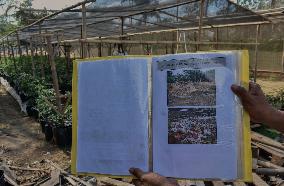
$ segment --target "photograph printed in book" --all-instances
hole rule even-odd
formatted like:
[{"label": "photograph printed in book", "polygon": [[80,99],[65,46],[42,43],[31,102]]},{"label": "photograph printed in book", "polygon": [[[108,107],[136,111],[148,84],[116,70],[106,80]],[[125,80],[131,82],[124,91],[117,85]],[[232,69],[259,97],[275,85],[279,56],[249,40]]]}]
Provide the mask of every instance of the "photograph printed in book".
[{"label": "photograph printed in book", "polygon": [[216,112],[216,108],[169,108],[168,115],[168,144],[217,144],[217,131]]},{"label": "photograph printed in book", "polygon": [[169,107],[178,106],[216,106],[216,93],[215,74],[215,70],[202,71],[200,70],[172,70],[167,72],[167,77],[168,105]]},{"label": "photograph printed in book", "polygon": [[[167,87],[168,115],[168,144],[217,144],[217,131],[216,112],[216,108],[207,108],[216,106],[216,93],[215,70],[191,70],[179,69],[177,70],[173,70],[167,71]],[[190,107],[192,108],[185,108]]]}]

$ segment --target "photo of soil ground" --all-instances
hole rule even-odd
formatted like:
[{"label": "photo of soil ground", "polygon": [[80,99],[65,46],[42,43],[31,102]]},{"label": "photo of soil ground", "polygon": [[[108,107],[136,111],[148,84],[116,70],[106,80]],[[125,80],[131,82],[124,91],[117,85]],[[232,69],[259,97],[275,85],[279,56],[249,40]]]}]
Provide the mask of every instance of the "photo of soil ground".
[{"label": "photo of soil ground", "polygon": [[202,71],[198,70],[173,70],[167,72],[167,77],[168,105],[169,107],[174,106],[216,106],[216,93],[215,74],[215,70]]},{"label": "photo of soil ground", "polygon": [[180,108],[169,108],[168,131],[168,144],[217,144],[217,133],[216,112],[216,108],[186,108],[188,109]]}]

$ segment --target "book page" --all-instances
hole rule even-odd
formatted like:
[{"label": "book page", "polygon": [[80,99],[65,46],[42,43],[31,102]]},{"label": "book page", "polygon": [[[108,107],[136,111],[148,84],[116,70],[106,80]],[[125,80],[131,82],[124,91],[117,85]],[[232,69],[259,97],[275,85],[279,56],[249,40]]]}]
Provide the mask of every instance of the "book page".
[{"label": "book page", "polygon": [[145,170],[149,170],[148,161],[148,114],[149,110],[148,105],[148,85],[148,65],[149,59],[145,58],[129,58],[125,59],[100,60],[93,62],[82,62],[78,64],[78,118],[77,163],[77,171],[83,173],[93,173],[113,175],[129,175],[128,171],[130,167],[139,167]]},{"label": "book page", "polygon": [[165,176],[179,178],[204,179],[223,179],[227,180],[236,179],[238,175],[238,149],[236,116],[237,108],[235,101],[234,96],[230,89],[231,85],[237,81],[237,59],[232,53],[220,54],[217,53],[213,54],[187,54],[171,55],[153,58],[153,163],[154,171]]}]

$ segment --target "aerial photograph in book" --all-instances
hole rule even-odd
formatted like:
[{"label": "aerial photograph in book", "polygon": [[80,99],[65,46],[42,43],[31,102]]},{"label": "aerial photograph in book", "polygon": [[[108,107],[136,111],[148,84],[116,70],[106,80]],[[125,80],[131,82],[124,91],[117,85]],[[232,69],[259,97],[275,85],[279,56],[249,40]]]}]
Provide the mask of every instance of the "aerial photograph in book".
[{"label": "aerial photograph in book", "polygon": [[174,106],[216,106],[216,93],[215,74],[215,70],[209,70],[205,71],[197,70],[184,70],[180,69],[176,70],[167,71],[167,83],[168,105],[169,107]]},{"label": "aerial photograph in book", "polygon": [[169,108],[168,115],[168,144],[217,144],[217,129],[216,112],[216,108]]}]

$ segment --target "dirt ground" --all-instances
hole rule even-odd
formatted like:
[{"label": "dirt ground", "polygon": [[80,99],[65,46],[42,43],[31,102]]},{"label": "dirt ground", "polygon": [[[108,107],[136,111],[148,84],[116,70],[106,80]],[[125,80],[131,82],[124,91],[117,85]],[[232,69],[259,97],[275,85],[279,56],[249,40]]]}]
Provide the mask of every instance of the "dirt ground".
[{"label": "dirt ground", "polygon": [[[28,117],[21,113],[18,105],[10,95],[6,92],[4,88],[0,84],[0,163],[4,162],[10,166],[35,168],[48,169],[49,165],[41,160],[50,160],[59,165],[61,168],[65,169],[70,166],[70,153],[66,150],[61,150],[56,146],[45,141],[44,138],[44,134],[42,134],[40,126],[35,120]],[[45,173],[39,172],[27,171],[23,172],[16,169],[15,172],[18,178],[19,183],[31,182],[35,181]]]}]

